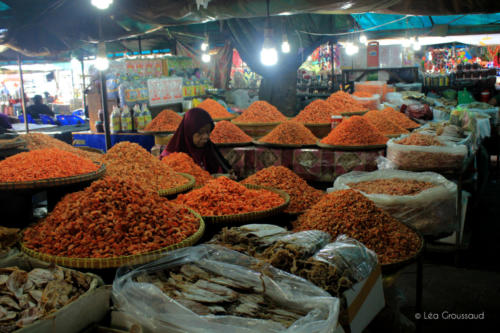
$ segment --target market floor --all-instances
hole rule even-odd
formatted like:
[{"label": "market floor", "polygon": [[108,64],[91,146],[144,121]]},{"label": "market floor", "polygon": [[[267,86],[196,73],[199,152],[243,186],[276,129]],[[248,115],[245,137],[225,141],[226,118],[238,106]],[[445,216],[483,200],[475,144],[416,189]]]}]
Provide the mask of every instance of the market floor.
[{"label": "market floor", "polygon": [[[466,221],[466,227],[471,235],[469,248],[461,253],[457,266],[453,254],[426,252],[424,257],[423,276],[423,300],[421,318],[422,332],[499,332],[500,322],[500,262],[497,257],[500,252],[500,180],[497,174],[493,172],[483,193],[476,202],[472,202],[469,206]],[[404,269],[395,282],[395,286],[385,293],[390,299],[392,311],[387,311],[391,315],[379,316],[386,319],[374,321],[367,332],[415,332],[416,314],[415,310],[416,290],[416,264]],[[453,319],[454,315],[467,314],[480,315],[484,313],[484,319],[472,320],[461,320]]]}]

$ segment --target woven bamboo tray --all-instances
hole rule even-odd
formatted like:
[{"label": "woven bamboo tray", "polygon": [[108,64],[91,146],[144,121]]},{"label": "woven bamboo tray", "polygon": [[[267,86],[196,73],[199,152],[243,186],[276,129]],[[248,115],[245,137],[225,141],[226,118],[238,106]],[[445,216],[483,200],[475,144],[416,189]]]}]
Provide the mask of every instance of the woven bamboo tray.
[{"label": "woven bamboo tray", "polygon": [[354,146],[345,146],[337,145],[339,146],[325,144],[318,141],[317,146],[321,148],[334,150],[355,151],[362,151],[369,150],[384,149],[386,148],[386,144],[374,145]]},{"label": "woven bamboo tray", "polygon": [[398,270],[409,264],[413,263],[421,254],[423,250],[424,246],[424,238],[422,234],[413,226],[405,223],[399,222],[409,228],[412,231],[416,234],[417,234],[421,242],[421,246],[417,252],[413,257],[405,259],[400,261],[394,262],[389,264],[381,265],[382,271],[382,273],[387,274],[393,273]]},{"label": "woven bamboo tray", "polygon": [[104,152],[100,149],[95,148],[86,146],[77,146],[79,147],[75,147],[77,148],[85,151],[92,152],[100,154],[104,154]]},{"label": "woven bamboo tray", "polygon": [[164,256],[168,252],[181,248],[191,246],[200,240],[204,233],[205,229],[205,224],[201,216],[193,210],[188,208],[190,212],[198,218],[200,225],[198,230],[193,235],[178,243],[153,251],[135,255],[104,258],[76,258],[50,255],[38,252],[30,249],[24,246],[24,243],[21,243],[21,250],[31,257],[44,261],[57,264],[62,266],[74,268],[93,269],[98,269],[117,268],[123,266],[128,266],[144,264],[158,259]]},{"label": "woven bamboo tray", "polygon": [[254,139],[253,144],[257,146],[261,146],[281,149],[286,148],[292,149],[309,148],[317,146],[314,144],[309,145],[291,144],[280,144],[263,142],[255,140]]},{"label": "woven bamboo tray", "polygon": [[281,213],[289,204],[290,198],[288,194],[284,191],[272,188],[250,184],[245,184],[246,187],[250,189],[265,189],[276,193],[280,195],[285,201],[284,203],[276,207],[266,210],[255,212],[244,213],[231,215],[211,216],[203,216],[203,219],[207,224],[212,223],[240,223],[253,221],[277,215]]},{"label": "woven bamboo tray", "polygon": [[175,131],[138,131],[138,133],[149,135],[160,135],[165,134],[163,135],[171,134],[175,133]]},{"label": "woven bamboo tray", "polygon": [[233,115],[229,117],[219,118],[213,118],[214,123],[215,122],[222,121],[226,120],[229,121],[237,117],[237,115]]},{"label": "woven bamboo tray", "polygon": [[304,126],[310,130],[315,136],[321,139],[322,138],[326,137],[330,132],[332,128],[330,123],[315,124],[313,123],[304,123]]},{"label": "woven bamboo tray", "polygon": [[161,196],[169,196],[181,193],[189,190],[193,188],[195,183],[195,179],[192,175],[184,173],[179,173],[179,174],[188,179],[188,183],[174,188],[168,189],[159,190],[158,193]]},{"label": "woven bamboo tray", "polygon": [[282,122],[262,123],[241,123],[237,122],[234,120],[230,121],[236,125],[248,135],[252,137],[253,138],[258,138],[268,134],[271,131]]},{"label": "woven bamboo tray", "polygon": [[249,146],[253,144],[252,141],[248,141],[250,142],[236,143],[213,143],[218,147],[238,147]]},{"label": "woven bamboo tray", "polygon": [[103,176],[105,172],[105,165],[100,163],[100,168],[96,171],[85,174],[74,176],[58,178],[52,178],[39,180],[35,181],[13,182],[6,182],[0,183],[0,190],[25,190],[45,188],[55,187],[64,185],[68,185],[97,179]]},{"label": "woven bamboo tray", "polygon": [[353,116],[357,115],[361,116],[367,113],[369,111],[367,110],[363,111],[351,112],[341,112],[341,115],[345,117]]}]

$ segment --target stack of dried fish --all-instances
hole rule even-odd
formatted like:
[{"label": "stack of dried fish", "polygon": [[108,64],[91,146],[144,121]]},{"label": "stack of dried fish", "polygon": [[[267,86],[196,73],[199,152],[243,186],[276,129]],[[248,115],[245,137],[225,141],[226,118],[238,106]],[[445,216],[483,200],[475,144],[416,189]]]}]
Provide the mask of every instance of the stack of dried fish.
[{"label": "stack of dried fish", "polygon": [[244,281],[234,280],[225,276],[217,275],[193,264],[185,264],[166,271],[160,271],[153,273],[143,273],[135,278],[136,282],[153,284],[170,297],[199,315],[214,315],[235,316],[267,320],[279,323],[285,327],[289,327],[294,322],[307,313],[289,309],[285,309],[264,293],[264,288],[261,284],[256,286]]},{"label": "stack of dried fish", "polygon": [[9,267],[7,268],[0,268],[0,332],[12,332],[37,320],[63,307],[67,304],[75,300],[90,288],[92,280],[91,276],[76,271],[64,269],[57,267],[51,267],[46,269],[36,268],[28,272],[15,267]]},{"label": "stack of dried fish", "polygon": [[347,270],[342,270],[324,261],[316,260],[313,255],[330,241],[330,236],[323,232],[316,230],[294,233],[289,233],[284,229],[270,225],[250,225],[234,228],[224,228],[211,242],[215,244],[224,246],[249,255],[268,263],[277,268],[304,278],[327,291],[333,296],[341,296],[344,291],[352,287],[354,280],[350,278],[353,274]]},{"label": "stack of dried fish", "polygon": [[8,252],[12,246],[14,246],[17,242],[19,238],[19,229],[15,228],[9,228],[1,226],[0,227],[0,254],[6,252]]}]

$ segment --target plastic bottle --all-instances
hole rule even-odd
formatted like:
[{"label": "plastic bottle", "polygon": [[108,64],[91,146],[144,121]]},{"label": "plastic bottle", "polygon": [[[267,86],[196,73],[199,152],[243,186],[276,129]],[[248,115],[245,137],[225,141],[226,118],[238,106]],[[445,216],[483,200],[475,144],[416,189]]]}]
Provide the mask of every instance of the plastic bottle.
[{"label": "plastic bottle", "polygon": [[121,116],[121,122],[122,132],[132,132],[133,129],[132,124],[132,116],[129,108],[126,104],[123,108],[123,110]]},{"label": "plastic bottle", "polygon": [[113,135],[114,134],[121,132],[121,114],[120,110],[117,106],[113,106],[113,108],[112,112],[110,116],[110,131]]},{"label": "plastic bottle", "polygon": [[134,128],[135,130],[139,131],[143,130],[144,126],[144,119],[139,104],[135,104],[133,108]]},{"label": "plastic bottle", "polygon": [[148,108],[146,103],[145,102],[142,106],[142,114],[144,118],[144,127],[146,127],[152,120],[152,116]]}]

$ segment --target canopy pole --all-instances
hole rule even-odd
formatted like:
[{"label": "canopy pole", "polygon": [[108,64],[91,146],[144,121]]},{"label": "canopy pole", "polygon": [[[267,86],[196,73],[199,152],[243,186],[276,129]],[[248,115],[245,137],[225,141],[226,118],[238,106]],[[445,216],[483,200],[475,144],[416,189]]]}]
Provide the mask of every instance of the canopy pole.
[{"label": "canopy pole", "polygon": [[29,129],[27,116],[26,109],[26,102],[25,97],[24,84],[22,68],[22,63],[21,56],[22,55],[18,54],[18,64],[20,80],[21,96],[21,103],[23,114],[25,126],[25,129],[27,134],[29,133]]},{"label": "canopy pole", "polygon": [[104,125],[105,139],[106,151],[108,151],[111,147],[110,125],[109,122],[109,114],[107,98],[106,76],[104,75],[106,74],[101,71],[99,71],[101,90],[102,103],[103,113],[104,118],[103,121]]},{"label": "canopy pole", "polygon": [[86,108],[87,103],[86,98],[86,87],[85,76],[84,65],[84,61],[83,56],[80,60],[82,77],[82,101],[84,114],[87,118],[88,117],[87,106]]},{"label": "canopy pole", "polygon": [[142,58],[142,45],[141,36],[138,36],[138,44],[139,54]]}]

